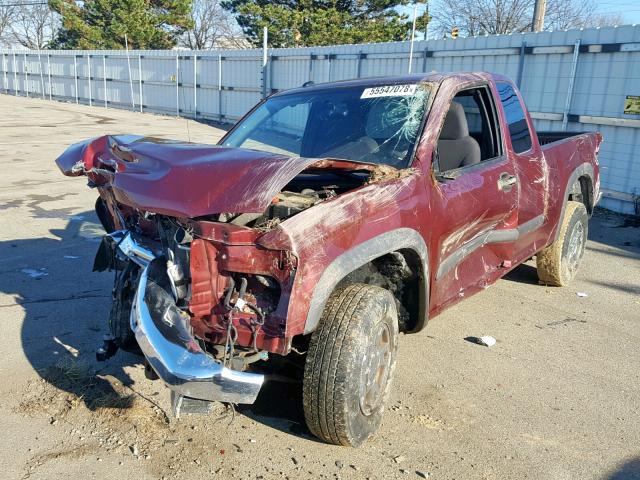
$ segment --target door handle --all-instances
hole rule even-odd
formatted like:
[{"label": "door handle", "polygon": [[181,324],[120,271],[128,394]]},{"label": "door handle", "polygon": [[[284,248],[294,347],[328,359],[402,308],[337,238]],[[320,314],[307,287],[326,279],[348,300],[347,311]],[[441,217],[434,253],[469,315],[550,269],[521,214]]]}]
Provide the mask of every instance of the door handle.
[{"label": "door handle", "polygon": [[505,172],[500,175],[498,182],[498,189],[505,191],[510,191],[513,186],[517,183],[517,176]]}]

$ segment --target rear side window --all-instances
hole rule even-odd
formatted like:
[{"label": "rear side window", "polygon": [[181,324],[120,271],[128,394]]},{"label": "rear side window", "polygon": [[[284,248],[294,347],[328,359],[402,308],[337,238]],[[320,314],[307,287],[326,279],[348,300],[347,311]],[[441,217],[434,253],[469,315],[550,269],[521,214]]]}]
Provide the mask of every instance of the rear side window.
[{"label": "rear side window", "polygon": [[515,153],[523,153],[530,149],[532,145],[531,135],[521,103],[513,88],[510,84],[499,82],[497,87],[502,105],[505,112],[506,119],[513,146]]}]

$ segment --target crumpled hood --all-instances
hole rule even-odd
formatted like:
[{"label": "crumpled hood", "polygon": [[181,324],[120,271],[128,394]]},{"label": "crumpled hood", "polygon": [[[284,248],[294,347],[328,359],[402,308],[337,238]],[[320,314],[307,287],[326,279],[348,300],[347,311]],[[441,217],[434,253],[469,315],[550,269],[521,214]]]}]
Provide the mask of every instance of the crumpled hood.
[{"label": "crumpled hood", "polygon": [[144,210],[180,217],[195,217],[219,213],[263,213],[277,193],[297,175],[311,165],[318,162],[317,158],[290,157],[245,149],[177,142],[138,136],[125,135],[121,136],[105,136],[71,145],[56,161],[58,167],[68,176],[87,175],[94,184],[101,186],[111,185],[118,202]]}]

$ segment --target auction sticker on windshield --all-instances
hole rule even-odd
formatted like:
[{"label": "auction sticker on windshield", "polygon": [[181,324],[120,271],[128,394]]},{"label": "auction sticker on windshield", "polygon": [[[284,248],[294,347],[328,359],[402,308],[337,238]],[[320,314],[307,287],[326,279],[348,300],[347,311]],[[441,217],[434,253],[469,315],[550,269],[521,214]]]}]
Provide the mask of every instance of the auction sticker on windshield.
[{"label": "auction sticker on windshield", "polygon": [[401,85],[390,85],[367,88],[364,90],[360,98],[363,99],[370,98],[394,96],[410,96],[414,94],[418,86],[417,84],[405,84]]}]

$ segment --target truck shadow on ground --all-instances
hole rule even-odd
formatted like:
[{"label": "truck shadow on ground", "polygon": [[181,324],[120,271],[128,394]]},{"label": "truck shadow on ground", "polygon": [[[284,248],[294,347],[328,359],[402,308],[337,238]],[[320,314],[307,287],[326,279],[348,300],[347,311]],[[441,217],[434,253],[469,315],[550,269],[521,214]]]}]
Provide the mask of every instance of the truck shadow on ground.
[{"label": "truck shadow on ground", "polygon": [[[41,378],[60,391],[68,393],[81,400],[90,411],[100,408],[127,409],[132,406],[131,395],[122,395],[122,389],[116,390],[113,385],[119,383],[154,404],[154,399],[149,396],[149,390],[162,393],[165,387],[158,381],[139,386],[126,371],[130,367],[140,368],[143,357],[121,351],[106,362],[97,362],[94,351],[102,344],[102,336],[108,332],[107,321],[111,300],[112,273],[92,273],[93,259],[103,232],[96,230],[99,223],[93,211],[87,211],[70,218],[65,228],[51,230],[51,237],[12,240],[0,242],[0,292],[14,299],[2,301],[0,309],[23,309],[21,343],[25,357]],[[242,414],[256,421],[295,435],[308,435],[303,417],[300,385],[275,381],[267,381],[254,405],[240,406],[236,409]]]},{"label": "truck shadow on ground", "polygon": [[302,399],[302,383],[290,383],[266,380],[256,401],[253,405],[240,405],[236,408],[240,413],[258,422],[280,431],[318,441],[307,429],[304,417]]},{"label": "truck shadow on ground", "polygon": [[626,462],[619,468],[605,477],[603,477],[607,480],[640,480],[640,457],[638,457]]},{"label": "truck shadow on ground", "polygon": [[[635,223],[634,217],[626,216],[598,209],[589,223],[588,242],[585,254],[587,257],[590,252],[596,252],[621,259],[640,259],[640,229]],[[517,267],[502,278],[506,280],[524,284],[537,285],[538,281],[537,272],[534,259]],[[601,286],[608,287],[628,293],[640,293],[639,287],[632,285],[621,285],[605,284],[601,282],[591,282]]]},{"label": "truck shadow on ground", "polygon": [[91,272],[94,253],[98,244],[97,219],[92,211],[70,216],[65,229],[51,229],[52,237],[22,239],[0,242],[0,291],[14,299],[0,306],[1,309],[23,309],[21,340],[24,355],[38,375],[56,388],[69,393],[82,400],[88,408],[107,407],[127,408],[127,404],[104,377],[110,375],[126,386],[134,384],[123,368],[135,362],[135,357],[128,354],[119,355],[107,364],[96,362],[94,353],[106,331],[106,320],[109,309],[111,275],[105,274],[96,275]]}]

